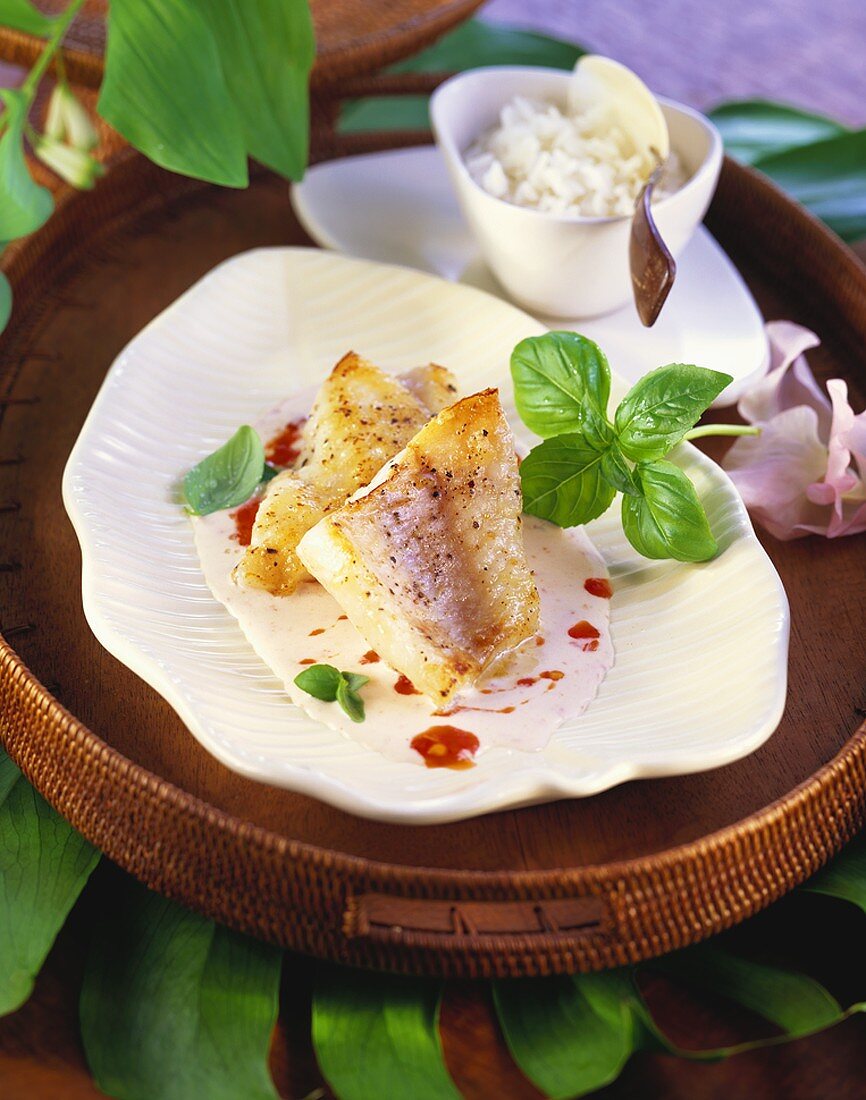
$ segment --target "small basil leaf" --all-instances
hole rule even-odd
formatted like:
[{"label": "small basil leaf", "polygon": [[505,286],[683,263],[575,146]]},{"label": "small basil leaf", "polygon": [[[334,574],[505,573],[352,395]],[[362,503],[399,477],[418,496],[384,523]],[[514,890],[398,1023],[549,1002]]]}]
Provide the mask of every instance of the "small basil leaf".
[{"label": "small basil leaf", "polygon": [[603,476],[616,490],[629,495],[640,495],[640,489],[633,473],[619,447],[614,444],[607,449],[602,458],[601,468]]},{"label": "small basil leaf", "polygon": [[333,666],[326,664],[315,664],[304,670],[295,678],[294,683],[305,692],[324,702],[333,702],[337,697],[338,688],[344,681],[341,673]]},{"label": "small basil leaf", "polygon": [[602,411],[596,408],[592,403],[586,402],[581,409],[580,422],[582,434],[590,446],[599,451],[603,451],[614,443],[616,437],[613,426]]},{"label": "small basil leaf", "polygon": [[626,456],[636,461],[646,461],[663,458],[695,424],[705,410],[732,380],[732,376],[688,364],[671,364],[651,372],[638,381],[625,397],[616,412],[615,423],[619,444]]},{"label": "small basil leaf", "polygon": [[360,723],[365,720],[365,708],[364,701],[356,691],[351,688],[345,676],[341,676],[336,692],[336,701],[353,722]]},{"label": "small basil leaf", "polygon": [[542,336],[527,338],[516,346],[511,357],[511,369],[517,409],[527,428],[545,438],[583,429],[582,412],[585,404],[603,415],[607,407],[610,391],[610,372],[606,357],[594,342],[574,332],[551,332]]},{"label": "small basil leaf", "polygon": [[51,215],[54,206],[50,191],[35,182],[31,176],[24,157],[23,134],[29,102],[22,93],[9,89],[0,89],[0,100],[7,108],[6,128],[0,140],[0,231],[0,241],[9,241],[26,235],[40,228]]},{"label": "small basil leaf", "polygon": [[716,556],[718,546],[711,532],[705,512],[694,487],[683,471],[666,460],[637,464],[634,474],[641,491],[641,496],[624,495],[622,501],[622,522],[627,539],[641,555],[652,559],[672,559],[688,562],[704,561]]},{"label": "small basil leaf", "polygon": [[590,446],[582,435],[568,434],[546,440],[531,451],[521,464],[520,471],[523,493],[524,511],[554,523],[561,527],[570,527],[589,522],[607,510],[614,498],[614,489],[603,477],[601,464],[604,453]]},{"label": "small basil leaf", "polygon": [[343,671],[342,675],[350,691],[356,692],[369,682],[369,677],[359,674],[351,672]]},{"label": "small basil leaf", "polygon": [[265,461],[263,446],[259,437],[253,428],[245,425],[241,427],[229,441],[190,470],[183,481],[184,494],[190,513],[203,515],[240,505],[250,498],[262,479]]},{"label": "small basil leaf", "polygon": [[263,471],[261,478],[261,483],[267,483],[275,477],[282,471],[278,468],[266,462]]}]

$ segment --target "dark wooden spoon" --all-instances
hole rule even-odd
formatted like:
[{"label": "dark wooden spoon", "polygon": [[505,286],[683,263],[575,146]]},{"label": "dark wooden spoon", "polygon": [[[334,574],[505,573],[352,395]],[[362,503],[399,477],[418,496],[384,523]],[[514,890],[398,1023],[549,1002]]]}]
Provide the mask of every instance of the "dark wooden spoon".
[{"label": "dark wooden spoon", "polygon": [[673,285],[676,273],[676,262],[664,242],[655,223],[651,207],[652,193],[662,174],[664,165],[659,163],[648,179],[638,198],[632,222],[629,247],[629,260],[634,299],[638,314],[644,326],[651,327],[656,321]]}]

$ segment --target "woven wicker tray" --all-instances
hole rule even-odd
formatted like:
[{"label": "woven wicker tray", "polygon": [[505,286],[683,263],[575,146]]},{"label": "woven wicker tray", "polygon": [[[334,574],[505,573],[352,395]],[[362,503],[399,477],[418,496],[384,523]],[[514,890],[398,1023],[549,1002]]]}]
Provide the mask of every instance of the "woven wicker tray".
[{"label": "woven wicker tray", "polygon": [[[62,466],[106,370],[120,349],[143,325],[218,261],[245,248],[307,241],[290,211],[284,182],[259,172],[247,192],[225,191],[163,173],[136,155],[126,154],[91,195],[62,194],[58,213],[38,235],[8,251],[2,262],[15,287],[16,309],[0,348],[0,734],[11,755],[48,799],[106,854],[149,885],[233,927],[301,951],[361,965],[456,975],[519,975],[604,967],[657,954],[707,936],[751,915],[813,872],[862,824],[866,805],[866,654],[863,642],[866,550],[862,539],[766,542],[791,598],[793,622],[790,700],[780,730],[759,752],[735,765],[702,775],[628,784],[591,799],[560,802],[445,827],[396,827],[361,821],[307,798],[246,781],[207,756],[163,700],[99,647],[81,611],[78,546],[59,499]],[[813,359],[820,372],[845,375],[861,408],[866,384],[866,272],[844,246],[758,176],[727,162],[709,224],[744,272],[769,317],[788,317],[816,328],[826,343]]]}]

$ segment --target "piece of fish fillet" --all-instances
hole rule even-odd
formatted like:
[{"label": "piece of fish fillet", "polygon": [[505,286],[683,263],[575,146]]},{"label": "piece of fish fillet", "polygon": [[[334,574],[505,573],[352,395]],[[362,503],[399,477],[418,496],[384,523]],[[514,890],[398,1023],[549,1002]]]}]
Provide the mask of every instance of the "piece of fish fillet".
[{"label": "piece of fish fillet", "polygon": [[458,401],[429,421],[373,482],[371,487],[322,519],[301,540],[297,553],[308,570],[334,597],[367,642],[392,668],[408,677],[417,689],[441,705],[474,682],[495,657],[534,634],[538,624],[539,600],[524,549],[521,525],[522,500],[514,442],[495,390],[490,389]]},{"label": "piece of fish fillet", "polygon": [[336,365],[318,393],[305,428],[297,467],[278,474],[268,485],[254,523],[249,547],[236,570],[239,583],[278,595],[289,595],[308,574],[295,553],[300,538],[331,509],[342,505],[350,495],[368,483],[385,462],[396,454],[431,416],[454,399],[454,378],[446,369],[432,364],[411,370],[399,378],[389,375],[355,353],[349,353]]}]

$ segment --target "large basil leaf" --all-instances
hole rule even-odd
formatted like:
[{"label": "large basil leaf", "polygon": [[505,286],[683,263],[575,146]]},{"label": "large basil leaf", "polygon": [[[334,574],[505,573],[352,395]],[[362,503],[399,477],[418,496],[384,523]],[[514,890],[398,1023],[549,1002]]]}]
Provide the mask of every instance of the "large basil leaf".
[{"label": "large basil leaf", "polygon": [[803,889],[848,901],[856,905],[866,913],[866,833],[862,833],[826,866],[804,884]]},{"label": "large basil leaf", "polygon": [[339,1100],[384,1100],[395,1096],[416,1100],[459,1100],[459,1095],[445,1067],[438,1026],[441,985],[433,981],[321,965],[317,973],[313,999],[312,1038],[320,1069]]},{"label": "large basil leaf", "polygon": [[631,1055],[640,1044],[643,1032],[636,1009],[637,997],[628,971],[609,972],[542,979],[515,980],[497,983],[494,988],[494,1004],[508,1049],[525,1076],[551,1100],[584,1096],[615,1080]]},{"label": "large basil leaf", "polygon": [[244,425],[224,445],[201,461],[186,474],[183,485],[185,499],[191,513],[203,515],[240,505],[250,498],[261,481],[265,464],[264,449],[260,437],[252,427]]},{"label": "large basil leaf", "polygon": [[704,561],[716,556],[718,546],[711,532],[704,509],[690,480],[678,467],[664,460],[637,464],[634,471],[641,495],[624,495],[622,499],[622,522],[627,539],[641,555],[652,559],[673,559],[686,562]]},{"label": "large basil leaf", "polygon": [[776,184],[801,203],[846,241],[853,242],[866,236],[866,130],[843,133],[826,140],[760,158],[754,165],[772,178]]},{"label": "large basil leaf", "polygon": [[580,430],[584,427],[584,406],[590,407],[602,416],[606,411],[610,393],[610,369],[605,355],[593,341],[576,333],[553,331],[540,336],[523,339],[513,350],[510,363],[517,410],[526,426],[543,438]]},{"label": "large basil leaf", "polygon": [[53,211],[53,201],[49,191],[35,182],[29,172],[24,155],[23,134],[28,105],[26,97],[20,91],[0,90],[0,99],[7,108],[6,128],[0,142],[0,241],[9,241],[33,232],[42,226]]},{"label": "large basil leaf", "polygon": [[826,117],[809,113],[787,105],[760,100],[745,100],[725,103],[710,111],[710,117],[720,130],[727,153],[746,164],[753,164],[761,158],[784,150],[813,143],[845,132],[845,127]]},{"label": "large basil leaf", "polygon": [[0,334],[8,322],[11,313],[12,305],[12,291],[8,280],[4,273],[0,271]]},{"label": "large basil leaf", "polygon": [[244,187],[248,181],[244,136],[237,108],[228,91],[218,48],[208,22],[196,5],[165,0],[112,0],[109,12],[105,70],[98,106],[99,113],[130,142],[157,164],[172,171],[229,186]]},{"label": "large basil leaf", "polygon": [[[469,20],[441,38],[430,48],[393,66],[392,72],[454,72],[481,66],[498,65],[526,65],[559,68],[570,70],[584,51],[581,47],[532,32],[520,30],[478,20]],[[372,129],[427,128],[429,124],[426,95],[406,97],[375,97],[348,104],[342,112],[339,129],[345,132],[363,131]]]},{"label": "large basil leaf", "polygon": [[554,523],[561,527],[571,527],[589,522],[604,513],[613,501],[615,490],[604,477],[602,463],[604,452],[591,447],[583,435],[569,434],[548,439],[534,448],[521,464],[520,471],[522,486],[524,511]]},{"label": "large basil leaf", "polygon": [[216,40],[225,79],[239,118],[248,154],[291,179],[301,179],[306,165],[309,134],[308,79],[316,51],[308,0],[192,0]]},{"label": "large basil leaf", "polygon": [[99,1089],[121,1100],[187,1100],[196,1096],[213,1100],[279,1100],[268,1070],[269,1045],[277,1016],[281,953],[276,949],[227,930],[151,892],[129,879],[114,893],[116,907],[106,912],[94,935],[87,962],[80,1003],[81,1032],[88,1063]]},{"label": "large basil leaf", "polygon": [[635,384],[615,411],[615,426],[619,445],[626,456],[636,461],[662,458],[681,441],[688,430],[693,427],[704,411],[732,380],[730,375],[687,364],[670,364],[648,373]]},{"label": "large basil leaf", "polygon": [[41,13],[26,0],[0,0],[0,25],[25,33],[47,38],[52,33],[53,19]]},{"label": "large basil leaf", "polygon": [[32,990],[34,980],[58,933],[99,858],[99,853],[47,804],[24,778],[6,754],[0,748],[0,1015],[12,1012],[25,1002]]}]

